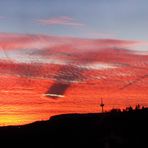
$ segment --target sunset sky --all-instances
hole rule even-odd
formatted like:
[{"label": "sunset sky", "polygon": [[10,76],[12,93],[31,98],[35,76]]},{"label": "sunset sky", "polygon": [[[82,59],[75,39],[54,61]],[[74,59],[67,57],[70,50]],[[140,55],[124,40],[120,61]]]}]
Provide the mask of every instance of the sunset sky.
[{"label": "sunset sky", "polygon": [[130,105],[134,106],[137,104],[148,106],[148,35],[147,31],[148,21],[148,0],[36,0],[1,0],[0,3],[0,125],[5,125],[24,124],[39,120],[44,120],[55,114],[70,113],[77,113],[98,112],[102,110],[99,108],[100,98],[103,98],[105,105],[105,111],[114,108],[124,108]]}]

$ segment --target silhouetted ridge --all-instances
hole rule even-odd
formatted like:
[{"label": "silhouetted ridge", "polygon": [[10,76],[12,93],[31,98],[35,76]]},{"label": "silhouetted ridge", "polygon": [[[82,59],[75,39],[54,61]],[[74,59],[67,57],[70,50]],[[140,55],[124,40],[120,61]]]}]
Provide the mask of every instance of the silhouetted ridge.
[{"label": "silhouetted ridge", "polygon": [[78,114],[66,114],[54,116],[49,119],[51,120],[36,122],[30,124],[22,126],[16,126],[0,127],[0,132],[1,144],[9,145],[17,147],[20,147],[20,144],[26,147],[30,146],[32,143],[34,147],[40,146],[43,147],[49,147],[53,148],[60,147],[85,147],[114,148],[126,148],[131,147],[133,148],[138,147],[142,148],[143,147],[148,147],[148,137],[146,136],[148,132],[148,109],[144,108],[140,109],[138,106],[135,110],[128,108],[122,112],[118,109],[114,109],[110,112],[102,113]]}]

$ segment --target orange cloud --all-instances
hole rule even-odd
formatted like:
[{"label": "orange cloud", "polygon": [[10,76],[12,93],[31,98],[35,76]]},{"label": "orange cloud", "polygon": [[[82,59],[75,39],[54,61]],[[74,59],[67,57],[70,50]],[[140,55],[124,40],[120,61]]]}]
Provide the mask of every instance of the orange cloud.
[{"label": "orange cloud", "polygon": [[[114,39],[85,39],[66,37],[49,36],[41,35],[36,35],[10,34],[0,33],[0,47],[7,52],[9,56],[11,61],[9,64],[4,61],[1,62],[1,69],[0,73],[13,75],[17,75],[25,77],[31,77],[50,78],[55,79],[58,81],[67,81],[71,82],[82,81],[88,79],[83,75],[87,71],[91,73],[93,78],[93,71],[102,71],[106,70],[110,71],[110,69],[118,69],[122,68],[124,69],[128,68],[142,70],[146,70],[147,56],[145,55],[135,54],[128,49],[128,47],[133,47],[136,45],[141,44],[141,41],[120,40]],[[10,55],[13,51],[14,57]],[[54,72],[51,75],[50,71]],[[125,70],[122,74],[124,75]],[[69,77],[66,76],[69,75]]]},{"label": "orange cloud", "polygon": [[[147,105],[146,100],[148,96],[147,90],[148,86],[148,71],[147,67],[148,59],[148,55],[135,53],[134,51],[128,50],[128,48],[132,49],[143,44],[143,41],[122,40],[112,39],[86,39],[67,37],[63,37],[39,35],[10,34],[0,33],[0,47],[4,49],[8,54],[11,60],[7,61],[2,58],[0,53],[0,77],[1,75],[0,84],[1,101],[4,104],[11,104],[13,109],[17,112],[17,108],[15,104],[19,106],[26,103],[26,113],[28,116],[28,106],[34,108],[30,103],[38,102],[39,106],[39,110],[46,107],[46,108],[50,109],[55,106],[54,115],[59,109],[60,113],[65,113],[70,110],[73,112],[90,112],[94,111],[98,112],[99,97],[103,97],[106,105],[107,103],[107,108],[112,108],[115,103],[119,107],[137,104],[139,100]],[[47,97],[51,98],[64,97],[64,98],[49,106],[49,102],[54,100],[47,99]],[[50,111],[45,111],[48,118]],[[82,107],[79,111],[79,104]],[[26,61],[29,57],[30,62]],[[45,100],[48,103],[45,105]]]},{"label": "orange cloud", "polygon": [[[129,105],[135,105],[140,103],[141,105],[148,106],[147,100],[148,96],[147,87],[148,89],[148,54],[142,54],[135,52],[134,48],[138,46],[145,45],[146,43],[142,41],[123,40],[113,39],[86,39],[67,37],[63,37],[40,35],[16,34],[0,33],[0,88],[1,116],[2,116],[0,124],[22,124],[38,120],[48,119],[52,115],[64,113],[80,112],[78,113],[98,112],[98,105],[100,102],[99,98],[103,98],[105,103],[105,110],[111,109],[113,107],[118,107],[123,108]],[[7,53],[10,59],[2,58],[3,50]],[[46,98],[64,97],[57,101]]]},{"label": "orange cloud", "polygon": [[70,17],[66,16],[61,16],[59,17],[52,18],[46,19],[40,19],[36,20],[39,24],[46,25],[61,25],[76,26],[82,26],[85,24],[80,23],[74,19]]}]

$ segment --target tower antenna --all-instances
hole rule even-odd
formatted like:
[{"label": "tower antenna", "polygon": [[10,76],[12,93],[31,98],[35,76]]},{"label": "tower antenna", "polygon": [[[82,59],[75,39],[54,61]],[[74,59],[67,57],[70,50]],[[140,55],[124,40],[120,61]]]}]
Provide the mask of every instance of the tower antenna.
[{"label": "tower antenna", "polygon": [[104,105],[102,97],[101,100],[100,106],[102,110],[103,113],[104,111]]}]

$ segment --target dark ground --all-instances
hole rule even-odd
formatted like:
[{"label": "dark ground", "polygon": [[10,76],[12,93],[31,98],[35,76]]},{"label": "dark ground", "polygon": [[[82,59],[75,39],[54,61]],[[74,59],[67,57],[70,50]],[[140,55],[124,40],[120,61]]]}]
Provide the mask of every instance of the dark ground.
[{"label": "dark ground", "polygon": [[71,114],[59,115],[51,117],[49,121],[42,121],[22,126],[16,126],[0,127],[0,139],[1,147],[8,147],[6,146],[13,147],[43,147],[41,148],[48,147],[54,148],[69,147],[67,148],[75,147],[75,148],[79,147],[83,148],[87,147],[94,148],[133,148],[137,147],[142,148],[148,148],[148,108],[143,109],[131,110],[122,112],[115,110],[111,112],[103,113],[78,114]]}]

